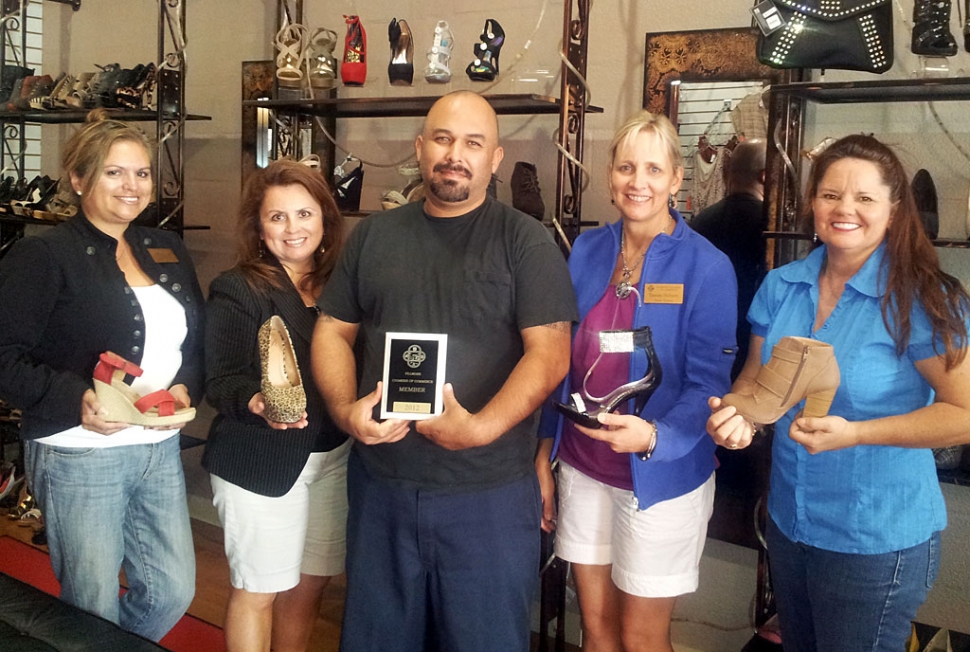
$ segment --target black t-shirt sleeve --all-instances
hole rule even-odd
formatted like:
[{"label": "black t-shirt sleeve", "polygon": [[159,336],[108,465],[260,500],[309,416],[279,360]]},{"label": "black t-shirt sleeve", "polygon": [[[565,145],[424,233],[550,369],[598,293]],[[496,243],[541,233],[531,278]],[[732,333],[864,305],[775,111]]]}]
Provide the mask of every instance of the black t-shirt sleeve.
[{"label": "black t-shirt sleeve", "polygon": [[517,266],[514,279],[516,296],[515,306],[518,329],[559,322],[571,322],[579,320],[575,296],[566,262],[560,250],[546,233],[530,234],[530,239]]},{"label": "black t-shirt sleeve", "polygon": [[324,287],[317,301],[317,305],[323,313],[344,322],[357,324],[362,321],[362,310],[358,299],[359,265],[363,245],[369,226],[366,219],[354,229],[348,238],[334,271]]}]

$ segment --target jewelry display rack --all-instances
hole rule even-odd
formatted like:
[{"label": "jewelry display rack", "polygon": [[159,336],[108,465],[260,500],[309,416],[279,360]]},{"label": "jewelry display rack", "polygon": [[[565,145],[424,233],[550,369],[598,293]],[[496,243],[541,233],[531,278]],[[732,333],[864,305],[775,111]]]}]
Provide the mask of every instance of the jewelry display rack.
[{"label": "jewelry display rack", "polygon": [[[157,14],[157,51],[156,108],[152,110],[109,110],[111,117],[125,122],[155,122],[157,144],[154,163],[157,176],[154,201],[139,219],[146,224],[182,233],[185,229],[204,228],[184,225],[184,129],[186,121],[212,119],[207,116],[185,114],[185,0],[159,0]],[[69,124],[84,123],[87,110],[62,110],[40,111],[22,111],[0,112],[2,139],[0,146],[0,166],[20,177],[24,176],[25,126],[29,124]],[[25,224],[50,225],[54,222],[20,216],[0,215],[0,256],[21,235]],[[25,26],[28,0],[22,0],[13,7],[17,15],[9,14],[2,16],[2,36],[4,46],[16,35],[20,40],[19,48],[22,53],[26,42],[26,29],[8,32],[8,26]],[[72,5],[76,12],[80,7],[80,0],[48,0]],[[0,56],[6,48],[0,48]]]}]

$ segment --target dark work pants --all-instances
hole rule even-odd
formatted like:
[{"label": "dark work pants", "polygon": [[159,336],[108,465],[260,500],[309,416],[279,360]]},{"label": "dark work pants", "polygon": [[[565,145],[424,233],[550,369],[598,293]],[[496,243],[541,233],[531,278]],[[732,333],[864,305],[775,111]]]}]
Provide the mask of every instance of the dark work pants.
[{"label": "dark work pants", "polygon": [[529,611],[538,586],[541,500],[537,479],[534,474],[497,488],[459,493],[445,493],[383,481],[369,475],[353,451],[348,466],[349,515],[348,519],[347,592],[341,644],[341,652],[512,652],[529,650]]}]

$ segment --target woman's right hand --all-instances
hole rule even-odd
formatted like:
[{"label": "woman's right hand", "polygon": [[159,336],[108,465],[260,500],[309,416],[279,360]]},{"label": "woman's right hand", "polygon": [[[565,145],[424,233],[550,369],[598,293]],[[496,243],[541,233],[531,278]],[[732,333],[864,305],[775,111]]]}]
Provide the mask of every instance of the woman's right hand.
[{"label": "woman's right hand", "polygon": [[743,449],[750,445],[756,432],[754,426],[750,421],[739,414],[734,406],[722,406],[722,400],[717,397],[710,397],[708,402],[712,413],[707,422],[706,427],[707,432],[717,444],[729,449]]},{"label": "woman's right hand", "polygon": [[284,423],[272,421],[265,416],[266,405],[261,392],[257,392],[249,401],[248,406],[250,412],[263,418],[271,429],[284,430],[292,428],[301,429],[308,426],[307,411],[303,412],[299,421],[292,423]]},{"label": "woman's right hand", "polygon": [[102,418],[102,407],[93,389],[87,389],[82,396],[81,415],[81,424],[82,428],[104,435],[111,435],[128,427],[129,423],[108,421]]}]

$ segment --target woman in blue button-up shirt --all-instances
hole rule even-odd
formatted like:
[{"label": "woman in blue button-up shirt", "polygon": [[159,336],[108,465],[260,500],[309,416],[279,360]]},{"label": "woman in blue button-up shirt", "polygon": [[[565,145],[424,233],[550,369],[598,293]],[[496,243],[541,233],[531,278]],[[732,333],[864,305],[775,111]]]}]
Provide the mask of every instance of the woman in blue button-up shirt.
[{"label": "woman in blue button-up shirt", "polygon": [[[902,650],[911,622],[935,579],[939,558],[939,533],[947,522],[931,449],[970,440],[970,363],[965,360],[970,299],[957,280],[942,271],[930,240],[923,232],[906,174],[894,152],[871,136],[850,136],[837,141],[817,159],[808,183],[807,200],[820,246],[804,259],[771,272],[747,313],[753,332],[748,360],[732,391],[753,394],[758,371],[781,337],[810,337],[833,345],[842,381],[827,418],[798,417],[802,404],[795,405],[775,426],[769,501],[768,550],[785,651]],[[717,443],[734,449],[749,445],[755,426],[713,397],[708,430]]]}]

